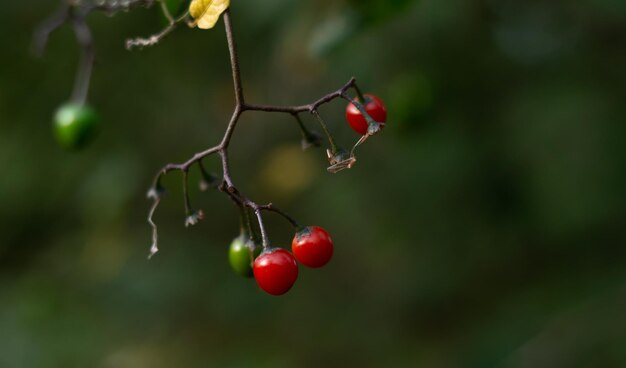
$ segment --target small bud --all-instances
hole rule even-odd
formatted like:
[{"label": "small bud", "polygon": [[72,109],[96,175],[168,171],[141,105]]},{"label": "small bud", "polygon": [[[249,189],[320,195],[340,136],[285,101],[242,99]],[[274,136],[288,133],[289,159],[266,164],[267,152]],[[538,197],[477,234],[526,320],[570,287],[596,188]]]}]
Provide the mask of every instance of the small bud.
[{"label": "small bud", "polygon": [[315,132],[309,132],[302,138],[301,142],[302,150],[304,151],[311,147],[320,147],[321,145],[321,136],[319,133]]},{"label": "small bud", "polygon": [[195,225],[201,220],[204,218],[204,214],[202,210],[197,210],[199,211],[194,211],[189,215],[186,218],[185,222],[185,226],[187,227]]},{"label": "small bud", "polygon": [[150,189],[149,190],[146,195],[148,199],[156,200],[160,198],[165,194],[165,189],[162,187],[158,186]]},{"label": "small bud", "polygon": [[147,258],[148,258],[149,261],[159,250],[156,242],[153,242],[151,245],[149,254]]},{"label": "small bud", "polygon": [[213,189],[217,188],[220,182],[216,175],[210,174],[204,175],[203,173],[203,177],[200,179],[199,184],[199,190],[203,192],[211,188],[213,188]]}]

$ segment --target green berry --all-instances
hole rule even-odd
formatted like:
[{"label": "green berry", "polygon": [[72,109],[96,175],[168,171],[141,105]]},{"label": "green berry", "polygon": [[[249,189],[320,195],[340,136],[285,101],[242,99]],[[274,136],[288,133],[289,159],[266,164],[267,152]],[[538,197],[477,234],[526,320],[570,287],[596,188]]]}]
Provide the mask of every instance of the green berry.
[{"label": "green berry", "polygon": [[261,247],[256,245],[244,236],[242,235],[234,239],[231,243],[228,256],[230,265],[236,273],[244,277],[252,277],[253,275],[252,265],[255,259],[261,252]]},{"label": "green berry", "polygon": [[56,112],[54,118],[54,129],[57,141],[64,148],[70,150],[76,150],[82,148],[94,138],[99,124],[99,117],[95,110],[89,106],[72,103],[68,103],[60,107]]}]

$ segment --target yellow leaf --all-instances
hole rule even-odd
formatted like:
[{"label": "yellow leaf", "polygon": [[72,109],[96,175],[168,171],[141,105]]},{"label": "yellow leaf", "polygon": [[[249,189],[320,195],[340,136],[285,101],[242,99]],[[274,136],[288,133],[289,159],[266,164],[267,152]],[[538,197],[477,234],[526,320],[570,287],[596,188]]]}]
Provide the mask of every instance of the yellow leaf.
[{"label": "yellow leaf", "polygon": [[202,29],[209,29],[214,27],[220,16],[229,6],[231,0],[194,0],[190,3],[189,10],[190,14],[194,19],[198,27]]}]

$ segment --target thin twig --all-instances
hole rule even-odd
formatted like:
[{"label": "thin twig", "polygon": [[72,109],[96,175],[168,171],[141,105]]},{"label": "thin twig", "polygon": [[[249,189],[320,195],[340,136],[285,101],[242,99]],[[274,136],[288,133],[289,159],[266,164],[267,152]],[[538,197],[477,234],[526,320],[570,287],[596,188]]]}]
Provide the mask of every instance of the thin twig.
[{"label": "thin twig", "polygon": [[165,16],[170,20],[168,26],[163,29],[159,32],[148,37],[138,37],[126,40],[126,47],[129,51],[136,47],[141,48],[145,47],[154,46],[173,31],[175,30],[178,25],[187,19],[189,12],[187,12],[176,19],[172,19],[168,12]]},{"label": "thin twig", "polygon": [[260,209],[263,210],[274,212],[280,215],[288,221],[293,227],[297,229],[302,227],[295,219],[284,211],[276,207],[271,203],[268,204],[259,206]]},{"label": "thin twig", "polygon": [[319,123],[323,130],[329,142],[330,147],[333,154],[336,153],[338,148],[334,140],[332,135],[329,130],[325,122],[321,116],[319,114],[317,110],[312,110],[311,112]]},{"label": "thin twig", "polygon": [[280,106],[274,105],[252,104],[247,103],[242,106],[244,110],[249,111],[278,112],[294,114],[292,113],[309,112],[315,110],[322,105],[342,96],[349,89],[356,84],[356,79],[353,77],[343,86],[338,90],[330,93],[309,104],[296,106]]},{"label": "thin twig", "polygon": [[223,13],[223,17],[230,57],[230,61],[235,94],[235,99],[236,109],[241,110],[245,105],[243,90],[243,86],[241,80],[241,75],[239,65],[239,60],[237,52],[236,43],[234,39],[230,13],[230,9],[228,9]]}]

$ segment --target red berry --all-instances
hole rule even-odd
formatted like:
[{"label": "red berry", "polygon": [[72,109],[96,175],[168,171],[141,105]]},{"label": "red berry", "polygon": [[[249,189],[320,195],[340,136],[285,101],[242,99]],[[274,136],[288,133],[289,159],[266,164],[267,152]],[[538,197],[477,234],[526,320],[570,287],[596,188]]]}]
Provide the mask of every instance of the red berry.
[{"label": "red berry", "polygon": [[313,268],[318,268],[323,266],[331,260],[334,248],[332,240],[330,236],[323,228],[316,226],[309,226],[298,232],[295,236],[292,242],[292,250],[295,257],[298,261],[306,266]]},{"label": "red berry", "polygon": [[[386,107],[381,99],[374,95],[368,94],[364,94],[365,102],[360,101],[363,104],[366,111],[375,121],[381,124],[383,128],[387,118]],[[346,110],[346,119],[353,130],[362,135],[366,134],[368,130],[368,125],[366,119],[358,109],[352,103],[348,103]],[[355,101],[358,101],[356,98]]]},{"label": "red berry", "polygon": [[259,287],[271,295],[281,295],[289,291],[297,279],[298,273],[298,267],[294,256],[286,250],[277,248],[265,251],[254,260],[253,270],[254,276]]}]

